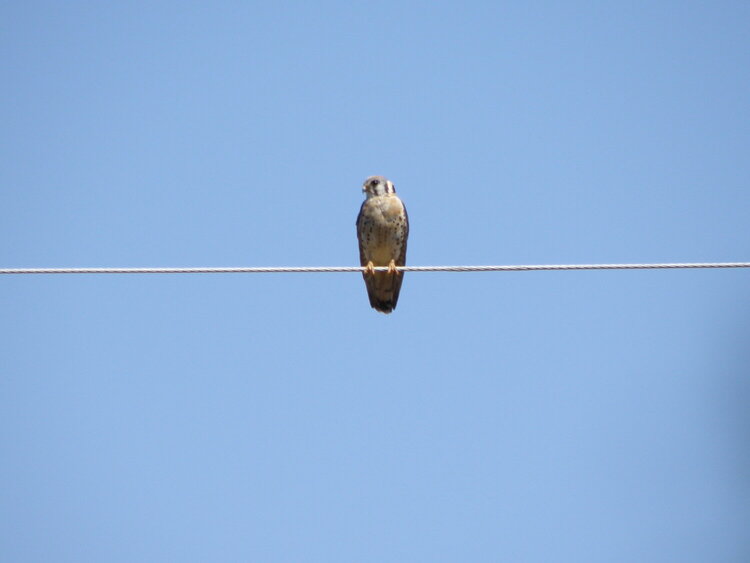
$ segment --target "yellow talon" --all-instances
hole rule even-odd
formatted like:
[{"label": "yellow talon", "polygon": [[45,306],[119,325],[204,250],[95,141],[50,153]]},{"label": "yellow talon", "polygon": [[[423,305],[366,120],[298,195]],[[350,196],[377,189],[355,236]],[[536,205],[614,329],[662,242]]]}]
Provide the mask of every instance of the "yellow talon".
[{"label": "yellow talon", "polygon": [[374,267],[374,265],[372,261],[368,261],[367,266],[366,264],[364,274],[374,276],[375,272]]},{"label": "yellow talon", "polygon": [[398,274],[400,273],[397,269],[395,262],[395,260],[391,260],[388,266],[388,273],[394,275],[394,274]]}]

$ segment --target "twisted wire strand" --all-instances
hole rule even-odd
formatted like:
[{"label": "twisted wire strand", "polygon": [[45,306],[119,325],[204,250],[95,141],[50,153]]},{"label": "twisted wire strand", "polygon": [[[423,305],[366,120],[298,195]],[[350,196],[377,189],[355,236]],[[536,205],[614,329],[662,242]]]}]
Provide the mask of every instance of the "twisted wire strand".
[{"label": "twisted wire strand", "polygon": [[[319,267],[164,267],[146,268],[142,267],[132,268],[128,267],[66,268],[1,268],[0,274],[171,274],[239,273],[320,273],[361,272],[366,271],[364,267],[349,266]],[[396,268],[402,272],[479,272],[502,271],[554,271],[577,270],[633,270],[656,269],[707,269],[730,268],[750,268],[750,262],[716,262],[712,263],[647,263],[625,264],[573,264],[551,265],[498,265],[416,266],[402,266]],[[374,267],[375,271],[388,271],[388,267]]]}]

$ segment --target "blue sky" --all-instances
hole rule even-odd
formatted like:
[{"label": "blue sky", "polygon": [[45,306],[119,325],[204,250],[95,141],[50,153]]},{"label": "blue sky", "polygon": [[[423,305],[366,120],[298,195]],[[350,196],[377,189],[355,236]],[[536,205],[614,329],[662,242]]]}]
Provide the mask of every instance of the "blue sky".
[{"label": "blue sky", "polygon": [[[750,271],[686,271],[407,273],[397,310],[389,317],[371,311],[359,274],[99,276],[7,276],[0,279],[0,554],[4,561],[747,561],[750,488]],[[355,223],[364,177],[379,173],[393,180],[410,213],[409,263],[413,265],[719,261],[750,260],[750,8],[743,2],[577,3],[175,3],[5,2],[0,9],[0,267],[356,265]]]}]

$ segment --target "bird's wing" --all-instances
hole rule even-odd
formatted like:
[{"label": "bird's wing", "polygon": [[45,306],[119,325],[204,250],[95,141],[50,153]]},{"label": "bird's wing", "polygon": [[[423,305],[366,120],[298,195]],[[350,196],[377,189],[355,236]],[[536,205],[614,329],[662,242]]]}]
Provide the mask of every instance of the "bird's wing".
[{"label": "bird's wing", "polygon": [[360,259],[360,265],[364,267],[367,263],[367,260],[365,256],[364,242],[364,238],[363,233],[365,227],[365,223],[367,220],[364,214],[365,205],[367,201],[363,202],[356,220],[357,233],[359,249]]},{"label": "bird's wing", "polygon": [[395,260],[397,266],[406,266],[406,254],[409,231],[409,220],[407,211],[402,201],[402,205],[405,221],[404,228],[403,241],[399,255]]}]

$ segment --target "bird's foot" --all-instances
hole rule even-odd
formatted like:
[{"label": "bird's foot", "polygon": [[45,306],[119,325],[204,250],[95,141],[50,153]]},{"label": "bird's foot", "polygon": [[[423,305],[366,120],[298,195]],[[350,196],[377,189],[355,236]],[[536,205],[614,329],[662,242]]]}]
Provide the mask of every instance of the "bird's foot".
[{"label": "bird's foot", "polygon": [[396,275],[400,274],[400,272],[397,268],[395,262],[395,260],[391,260],[388,266],[388,273],[392,275]]},{"label": "bird's foot", "polygon": [[367,265],[365,267],[364,274],[372,276],[375,274],[374,265],[372,261],[368,261]]}]

